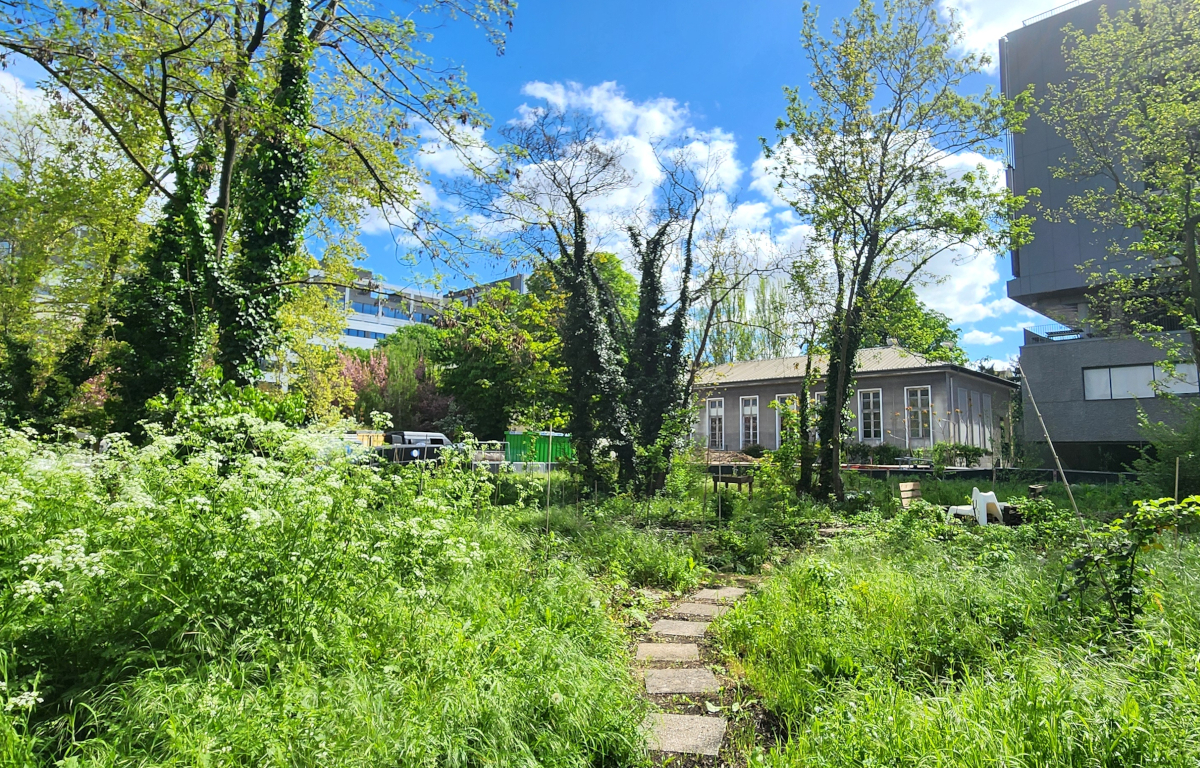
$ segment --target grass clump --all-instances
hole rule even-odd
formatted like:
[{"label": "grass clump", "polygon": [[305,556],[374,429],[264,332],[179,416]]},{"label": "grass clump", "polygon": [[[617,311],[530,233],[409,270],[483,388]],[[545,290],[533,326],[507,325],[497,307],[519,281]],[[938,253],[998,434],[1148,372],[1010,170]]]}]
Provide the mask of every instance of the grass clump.
[{"label": "grass clump", "polygon": [[346,766],[617,765],[640,761],[642,705],[623,661],[624,639],[602,610],[599,591],[578,566],[545,557],[490,504],[495,486],[486,474],[453,465],[437,471],[368,466],[349,457],[335,438],[242,417],[205,436],[159,437],[142,449],[118,441],[104,454],[41,442],[29,434],[0,435],[0,570],[10,587],[0,595],[0,645],[8,681],[0,727],[0,756],[6,764]]},{"label": "grass clump", "polygon": [[1096,625],[1057,605],[1060,570],[1026,545],[1017,531],[996,526],[973,530],[925,519],[919,508],[868,533],[804,555],[715,625],[722,645],[739,663],[780,726],[781,744],[752,758],[757,764],[781,766],[1060,766],[1097,767],[1194,766],[1200,762],[1200,624],[1195,607],[1200,596],[1200,549],[1187,537],[1178,551],[1157,553],[1154,563],[1157,595],[1133,630],[1117,636],[1098,634]]}]

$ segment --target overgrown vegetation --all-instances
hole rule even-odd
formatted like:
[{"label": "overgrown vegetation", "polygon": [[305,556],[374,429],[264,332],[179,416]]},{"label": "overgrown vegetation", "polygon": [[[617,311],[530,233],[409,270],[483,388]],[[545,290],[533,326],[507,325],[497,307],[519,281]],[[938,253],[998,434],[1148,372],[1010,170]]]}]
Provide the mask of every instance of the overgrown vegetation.
[{"label": "overgrown vegetation", "polygon": [[972,529],[945,525],[940,509],[919,502],[909,511],[801,558],[718,624],[721,640],[780,725],[780,744],[753,756],[754,765],[1137,766],[1188,766],[1200,759],[1200,666],[1200,619],[1194,607],[1200,596],[1200,550],[1190,535],[1143,554],[1145,569],[1135,565],[1139,615],[1128,623],[1110,624],[1104,598],[1094,595],[1081,602],[1058,598],[1064,575],[1056,533],[1078,538],[1077,521],[1048,502],[1024,503],[1030,526]]},{"label": "overgrown vegetation", "polygon": [[493,506],[495,486],[488,474],[453,465],[436,472],[364,465],[334,436],[289,428],[244,414],[212,419],[207,432],[158,437],[142,449],[113,439],[104,453],[43,442],[13,431],[0,437],[0,570],[8,587],[0,597],[6,764],[181,765],[208,758],[255,765],[622,765],[638,759],[641,706],[623,662],[623,638],[605,613],[603,596],[573,562],[549,556],[508,522],[509,511]]}]

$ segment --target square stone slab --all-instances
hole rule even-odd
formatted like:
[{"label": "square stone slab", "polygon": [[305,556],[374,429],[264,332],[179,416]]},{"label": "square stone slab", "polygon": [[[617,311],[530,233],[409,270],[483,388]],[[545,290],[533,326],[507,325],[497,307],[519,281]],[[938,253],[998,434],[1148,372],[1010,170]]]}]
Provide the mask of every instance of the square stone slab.
[{"label": "square stone slab", "polygon": [[642,726],[647,732],[647,743],[651,751],[670,752],[715,756],[719,753],[726,727],[726,722],[723,718],[692,715],[662,714],[650,714]]},{"label": "square stone slab", "polygon": [[647,669],[645,675],[646,690],[650,694],[671,694],[716,692],[720,689],[720,685],[712,672],[705,668],[687,668],[685,669]]},{"label": "square stone slab", "polygon": [[694,622],[663,619],[656,622],[651,628],[651,633],[656,634],[693,637],[703,636],[709,626],[709,622]]},{"label": "square stone slab", "polygon": [[685,602],[679,604],[672,609],[673,613],[714,618],[719,616],[729,610],[727,606],[704,603]]},{"label": "square stone slab", "polygon": [[663,661],[691,661],[699,659],[698,646],[690,643],[639,643],[636,658],[640,660]]},{"label": "square stone slab", "polygon": [[743,596],[747,590],[736,587],[723,587],[718,589],[706,589],[700,590],[688,599],[694,600],[713,601],[735,600]]}]

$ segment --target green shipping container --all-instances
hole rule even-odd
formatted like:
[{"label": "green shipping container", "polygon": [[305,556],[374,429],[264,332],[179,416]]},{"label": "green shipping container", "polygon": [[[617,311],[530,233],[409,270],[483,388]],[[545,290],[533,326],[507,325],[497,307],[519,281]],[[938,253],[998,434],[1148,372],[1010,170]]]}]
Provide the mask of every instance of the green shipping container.
[{"label": "green shipping container", "polygon": [[551,432],[505,432],[506,448],[505,457],[508,462],[538,462],[571,460],[575,458],[570,435],[562,433],[553,433],[552,449],[553,455],[548,455],[551,448]]}]

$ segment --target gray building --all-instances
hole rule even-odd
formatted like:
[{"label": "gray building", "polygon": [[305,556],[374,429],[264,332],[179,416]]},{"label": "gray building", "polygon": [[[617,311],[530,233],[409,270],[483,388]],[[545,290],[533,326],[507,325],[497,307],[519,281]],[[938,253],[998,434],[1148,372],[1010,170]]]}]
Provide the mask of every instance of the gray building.
[{"label": "gray building", "polygon": [[[939,441],[981,446],[989,456],[999,451],[1001,434],[1010,423],[1010,401],[1018,386],[1009,380],[952,364],[932,361],[897,346],[863,349],[858,354],[857,388],[849,403],[853,414],[851,442],[889,443],[911,450],[928,447]],[[771,450],[779,447],[780,417],[770,403],[784,403],[798,394],[806,366],[805,356],[724,364],[704,370],[698,378],[699,408],[694,428],[695,439],[713,450],[740,450],[755,443]],[[824,403],[824,380],[819,378],[812,388],[812,398]],[[813,371],[825,371],[829,362],[823,357],[815,357]]]},{"label": "gray building", "polygon": [[[1138,427],[1137,410],[1139,402],[1153,418],[1170,419],[1172,411],[1155,398],[1158,391],[1197,392],[1195,365],[1179,366],[1170,382],[1163,368],[1153,365],[1165,357],[1162,351],[1138,340],[1096,334],[1088,323],[1089,270],[1080,267],[1090,261],[1106,269],[1122,266],[1109,254],[1112,244],[1126,245],[1138,235],[1128,230],[1100,230],[1088,221],[1049,220],[1031,206],[1028,213],[1035,216],[1032,242],[1011,254],[1012,277],[1007,284],[1008,297],[1045,316],[1047,321],[1027,330],[1020,353],[1025,379],[1043,413],[1051,437],[1066,466],[1077,469],[1119,469],[1134,457],[1142,436]],[[1046,84],[1064,81],[1068,76],[1062,49],[1067,25],[1090,33],[1097,27],[1101,6],[1113,15],[1132,6],[1131,0],[1094,0],[1060,6],[1032,18],[1001,40],[999,61],[1003,91],[1010,97],[1033,85],[1035,100],[1046,96]],[[1054,178],[1052,169],[1072,154],[1072,146],[1040,114],[1033,114],[1022,132],[1010,136],[1008,184],[1017,195],[1036,187],[1042,191],[1037,203],[1051,210],[1065,210],[1069,197],[1095,185]],[[1026,397],[1024,413],[1024,438],[1036,452],[1045,448],[1045,437]]]}]

